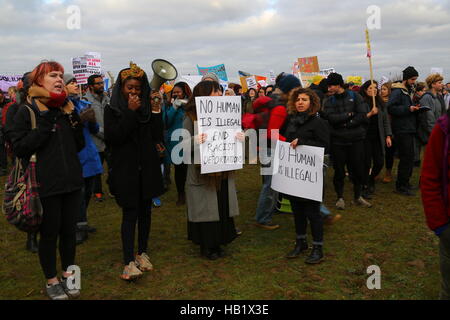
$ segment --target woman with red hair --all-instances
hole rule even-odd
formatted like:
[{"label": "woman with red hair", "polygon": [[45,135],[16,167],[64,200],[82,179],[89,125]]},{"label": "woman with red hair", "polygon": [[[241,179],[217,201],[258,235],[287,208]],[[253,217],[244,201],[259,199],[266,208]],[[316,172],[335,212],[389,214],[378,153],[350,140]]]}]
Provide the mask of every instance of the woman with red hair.
[{"label": "woman with red hair", "polygon": [[[26,99],[19,108],[14,118],[11,135],[14,153],[25,167],[34,153],[37,159],[36,168],[40,199],[43,209],[43,218],[40,228],[39,255],[40,263],[47,281],[46,292],[51,300],[65,300],[78,297],[80,293],[78,289],[69,289],[67,285],[67,278],[73,274],[67,272],[69,267],[75,264],[76,242],[76,220],[81,204],[81,189],[83,185],[82,170],[78,157],[78,153],[84,146],[83,127],[73,105],[67,98],[67,93],[63,80],[64,69],[59,63],[46,61],[39,64],[30,75],[32,84],[30,88]],[[62,266],[62,277],[58,280],[56,266],[56,250],[59,237],[59,249]],[[31,110],[36,118],[37,129],[31,129]]]}]

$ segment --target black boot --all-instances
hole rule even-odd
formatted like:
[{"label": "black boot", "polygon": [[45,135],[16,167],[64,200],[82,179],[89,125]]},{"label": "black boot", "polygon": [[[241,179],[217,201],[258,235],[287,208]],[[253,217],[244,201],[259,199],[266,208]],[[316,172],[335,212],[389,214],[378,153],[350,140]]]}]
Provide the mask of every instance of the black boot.
[{"label": "black boot", "polygon": [[81,244],[88,239],[88,232],[83,230],[78,230],[77,228],[76,235],[76,245],[80,245]]},{"label": "black boot", "polygon": [[37,234],[35,233],[28,233],[27,236],[26,249],[31,252],[33,253],[37,253],[38,251]]},{"label": "black boot", "polygon": [[295,247],[286,257],[286,258],[291,259],[296,258],[304,251],[308,249],[308,244],[306,240],[307,239],[298,239],[297,238]]},{"label": "black boot", "polygon": [[362,192],[361,195],[364,199],[371,200],[372,198],[370,193],[369,188],[368,186],[363,186]]},{"label": "black boot", "polygon": [[313,245],[313,248],[310,255],[309,256],[305,261],[305,263],[310,264],[316,264],[320,263],[323,259],[322,245]]},{"label": "black boot", "polygon": [[213,249],[202,247],[201,248],[201,255],[205,257],[210,260],[217,260],[219,257],[218,253]]},{"label": "black boot", "polygon": [[375,182],[374,178],[370,177],[369,183],[368,186],[368,191],[370,195],[373,195],[375,192]]}]

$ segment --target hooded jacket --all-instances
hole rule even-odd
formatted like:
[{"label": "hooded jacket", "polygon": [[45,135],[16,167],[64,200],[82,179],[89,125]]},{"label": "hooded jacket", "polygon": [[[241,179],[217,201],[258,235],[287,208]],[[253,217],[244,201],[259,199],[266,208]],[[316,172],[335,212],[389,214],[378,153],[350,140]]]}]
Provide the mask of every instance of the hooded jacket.
[{"label": "hooded jacket", "polygon": [[411,96],[406,86],[402,83],[394,83],[392,86],[392,92],[388,101],[387,106],[388,112],[391,116],[391,123],[392,129],[394,136],[400,134],[415,134],[417,131],[417,112],[411,112],[410,108],[413,104]]},{"label": "hooded jacket", "polygon": [[115,196],[117,204],[123,208],[136,208],[141,201],[149,201],[153,198],[163,194],[163,182],[159,156],[155,145],[163,141],[163,125],[161,113],[151,113],[150,102],[150,88],[146,74],[142,79],[141,108],[135,111],[128,109],[128,103],[122,95],[122,81],[119,73],[118,80],[114,88],[110,105],[106,105],[104,118],[105,138],[111,153],[108,181],[111,193]]},{"label": "hooded jacket", "polygon": [[446,113],[445,107],[439,97],[431,92],[426,92],[420,100],[420,105],[429,107],[431,110],[426,111],[418,114],[418,123],[417,134],[419,139],[422,144],[427,145],[429,137],[438,119]]},{"label": "hooded jacket", "polygon": [[438,235],[447,227],[450,219],[449,192],[448,184],[450,180],[450,175],[449,166],[450,162],[449,151],[450,141],[449,128],[449,117],[446,115],[438,119],[437,123],[433,129],[429,139],[424,158],[420,181],[420,186],[422,197],[422,201],[428,226],[432,230]]}]

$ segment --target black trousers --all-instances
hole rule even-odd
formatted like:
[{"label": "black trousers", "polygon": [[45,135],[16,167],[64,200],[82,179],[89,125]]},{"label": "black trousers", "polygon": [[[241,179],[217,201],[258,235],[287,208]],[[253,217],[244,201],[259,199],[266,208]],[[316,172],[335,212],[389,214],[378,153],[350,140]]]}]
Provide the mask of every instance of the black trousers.
[{"label": "black trousers", "polygon": [[124,264],[126,265],[135,260],[134,253],[136,223],[138,227],[138,254],[147,253],[149,236],[151,225],[151,200],[145,201],[141,200],[134,208],[122,208],[123,216],[121,230]]},{"label": "black trousers", "polygon": [[313,239],[313,243],[319,245],[323,244],[323,219],[320,213],[320,202],[312,201],[304,201],[296,200],[291,198],[290,201],[292,209],[294,214],[294,218],[296,231],[297,236],[306,236],[307,232],[308,219],[311,226],[311,230]]},{"label": "black trousers", "polygon": [[367,186],[369,182],[374,182],[375,177],[380,173],[383,167],[384,163],[384,158],[382,146],[379,137],[369,137],[364,140],[365,160],[365,165],[364,178],[363,185]]},{"label": "black trousers", "polygon": [[385,152],[385,163],[386,169],[391,170],[392,170],[394,163],[395,154],[397,150],[396,141],[394,138],[394,137],[391,138],[392,142],[392,146],[390,148],[386,147]]},{"label": "black trousers", "polygon": [[338,198],[343,198],[344,190],[345,169],[346,165],[351,170],[354,189],[354,198],[357,199],[361,196],[362,185],[364,174],[364,142],[363,140],[355,142],[350,145],[340,145],[332,144],[331,150],[333,161],[334,171],[334,176],[333,181],[336,193]]},{"label": "black trousers", "polygon": [[185,192],[185,186],[187,175],[187,164],[180,164],[178,165],[174,165],[175,169],[175,178],[176,186],[178,194],[186,193]]},{"label": "black trousers", "polygon": [[0,132],[0,169],[7,169],[7,151],[4,138]]},{"label": "black trousers", "polygon": [[87,209],[92,195],[94,183],[96,176],[85,178],[84,179],[84,186],[82,190],[82,203],[80,209],[80,213],[78,217],[77,222],[78,225],[87,224]]},{"label": "black trousers", "polygon": [[399,160],[397,180],[396,184],[397,188],[404,188],[409,186],[409,181],[411,177],[413,171],[414,163],[414,134],[397,134],[396,137],[396,141],[398,152]]},{"label": "black trousers", "polygon": [[[97,193],[103,194],[102,179],[102,174],[100,174],[96,176],[95,177],[93,189],[93,193],[95,194],[99,194]],[[107,149],[106,148],[104,152],[99,152],[100,159],[103,166],[105,160],[109,169],[110,166],[110,159],[109,154]]]},{"label": "black trousers", "polygon": [[57,276],[56,265],[56,250],[58,238],[59,238],[59,250],[61,261],[63,271],[67,271],[68,266],[74,265],[76,250],[76,221],[79,214],[81,203],[81,190],[71,193],[43,198],[40,199],[43,207],[43,220],[40,229],[39,254],[40,263],[46,278],[51,279]]}]

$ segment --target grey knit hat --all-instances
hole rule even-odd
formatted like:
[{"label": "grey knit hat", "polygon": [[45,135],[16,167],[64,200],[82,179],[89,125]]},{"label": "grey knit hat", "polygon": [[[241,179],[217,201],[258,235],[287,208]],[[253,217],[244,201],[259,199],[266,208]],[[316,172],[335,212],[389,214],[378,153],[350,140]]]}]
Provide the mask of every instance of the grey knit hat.
[{"label": "grey knit hat", "polygon": [[207,73],[203,75],[202,80],[203,81],[208,78],[210,78],[217,82],[218,83],[219,83],[219,79],[217,75],[213,73]]},{"label": "grey knit hat", "polygon": [[63,78],[64,80],[65,85],[66,85],[73,81],[74,80],[76,80],[75,76],[72,74],[64,74]]}]

